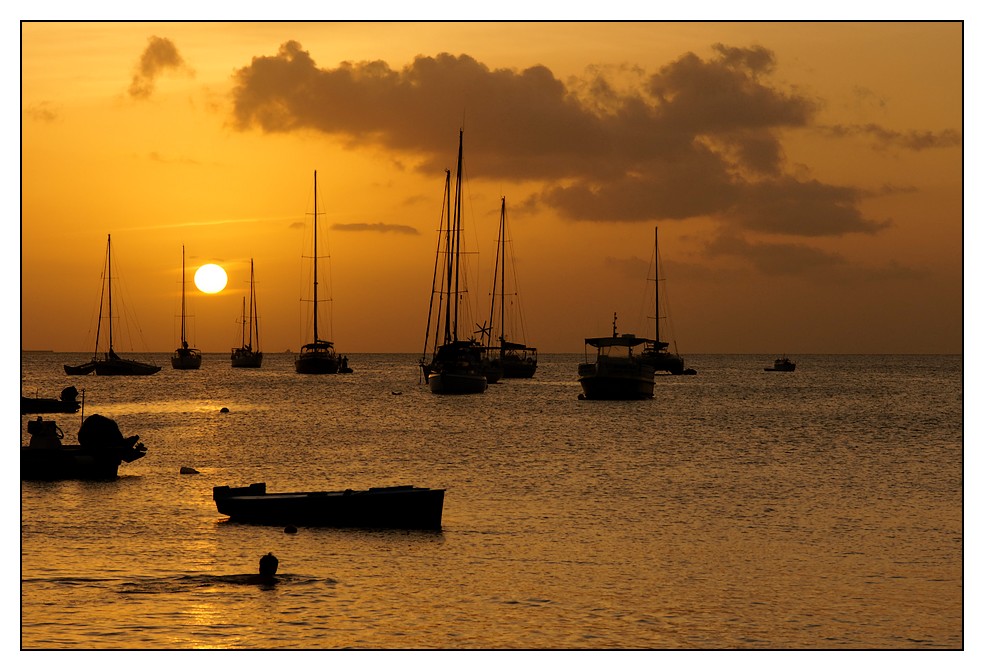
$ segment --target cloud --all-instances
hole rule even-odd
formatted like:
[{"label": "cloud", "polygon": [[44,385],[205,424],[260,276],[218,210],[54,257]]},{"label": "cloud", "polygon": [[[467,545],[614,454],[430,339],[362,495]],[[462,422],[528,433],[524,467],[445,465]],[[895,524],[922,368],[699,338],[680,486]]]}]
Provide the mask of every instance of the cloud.
[{"label": "cloud", "polygon": [[874,147],[878,149],[898,148],[916,151],[956,147],[960,146],[963,141],[962,133],[952,129],[945,129],[939,132],[927,131],[909,131],[903,132],[887,129],[877,124],[859,124],[855,125],[832,125],[821,127],[821,131],[833,137],[842,138],[862,136],[872,137]]},{"label": "cloud", "polygon": [[709,256],[726,256],[747,260],[757,271],[768,276],[804,277],[821,278],[828,282],[866,281],[922,280],[929,275],[925,270],[906,267],[893,260],[883,267],[868,267],[852,264],[841,255],[801,244],[749,242],[742,237],[730,234],[723,234],[706,244],[705,250]]},{"label": "cloud", "polygon": [[152,95],[157,78],[163,73],[170,70],[183,71],[193,76],[193,71],[186,65],[173,42],[169,39],[153,36],[148,39],[148,45],[144,51],[137,65],[128,91],[131,97],[138,99],[147,99]]},{"label": "cloud", "polygon": [[401,225],[380,223],[357,223],[343,224],[338,223],[332,224],[331,229],[346,232],[361,232],[390,233],[416,235],[420,233],[413,227],[405,225]]},{"label": "cloud", "polygon": [[48,122],[52,122],[58,119],[58,114],[54,105],[49,101],[41,101],[41,102],[25,108],[24,112],[26,116],[37,121]]},{"label": "cloud", "polygon": [[[320,68],[298,42],[284,42],[275,56],[259,56],[233,74],[232,122],[238,130],[283,133],[314,130],[333,137],[349,147],[374,147],[399,156],[402,164],[437,175],[453,161],[457,145],[454,131],[463,125],[466,168],[470,179],[522,183],[537,189],[523,206],[552,208],[568,220],[598,222],[643,222],[705,216],[745,230],[811,237],[878,232],[888,224],[864,219],[859,210],[865,191],[793,177],[786,163],[781,139],[786,130],[814,128],[820,101],[771,80],[778,59],[768,48],[714,45],[708,59],[689,52],[651,73],[633,65],[593,69],[564,83],[542,64],[522,69],[494,69],[467,55],[419,56],[400,70],[381,61],[345,62],[333,68]],[[911,149],[945,146],[954,139],[950,131],[896,133],[871,125],[863,129],[883,142]],[[845,128],[827,133],[859,131]]]}]

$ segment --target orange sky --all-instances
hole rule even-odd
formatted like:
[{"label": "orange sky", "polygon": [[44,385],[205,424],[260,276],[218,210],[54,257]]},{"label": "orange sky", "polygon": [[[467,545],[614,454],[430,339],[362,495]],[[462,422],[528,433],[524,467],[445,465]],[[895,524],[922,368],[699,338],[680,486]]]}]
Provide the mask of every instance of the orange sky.
[{"label": "orange sky", "polygon": [[238,316],[254,258],[263,350],[295,350],[310,337],[304,322],[313,173],[316,169],[331,259],[331,336],[340,352],[420,352],[423,343],[445,169],[454,167],[458,127],[465,127],[465,211],[474,312],[486,313],[501,196],[506,197],[529,342],[544,352],[581,352],[584,337],[607,334],[614,311],[622,332],[647,333],[646,270],[657,224],[675,342],[681,353],[956,353],[962,351],[963,33],[959,23],[28,23],[22,24],[21,171],[21,342],[23,349],[91,350],[106,240],[110,232],[133,337],[120,351],[170,351],[178,345],[181,249],[185,245],[189,278],[202,263],[220,263],[229,273],[229,286],[216,296],[189,290],[189,341],[208,352],[225,352],[239,343]]}]

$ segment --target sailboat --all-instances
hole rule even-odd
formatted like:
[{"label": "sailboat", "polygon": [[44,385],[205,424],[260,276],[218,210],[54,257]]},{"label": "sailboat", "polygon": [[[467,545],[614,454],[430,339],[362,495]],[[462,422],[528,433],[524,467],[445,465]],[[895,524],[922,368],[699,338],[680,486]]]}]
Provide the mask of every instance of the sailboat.
[{"label": "sailboat", "polygon": [[[85,375],[94,372],[98,375],[151,375],[160,371],[161,367],[146,363],[120,357],[114,350],[113,343],[113,314],[111,260],[111,236],[107,235],[106,271],[104,275],[105,281],[101,298],[96,332],[95,347],[92,359],[77,366],[64,365],[64,369],[67,375]],[[107,299],[109,327],[108,332],[108,349],[104,354],[102,359],[97,358],[100,340],[104,295]]]},{"label": "sailboat", "polygon": [[185,284],[186,279],[185,270],[185,249],[182,245],[182,288],[181,311],[181,347],[177,348],[171,358],[172,368],[181,370],[198,369],[201,367],[202,359],[201,353],[199,349],[191,348],[188,345],[186,333],[186,317]]},{"label": "sailboat", "polygon": [[659,297],[660,291],[658,237],[658,226],[654,234],[654,258],[653,265],[655,272],[653,278],[655,285],[655,338],[647,343],[641,356],[646,362],[653,366],[656,372],[664,372],[676,375],[688,375],[697,374],[693,368],[686,368],[683,357],[677,353],[669,351],[669,342],[660,341],[660,322],[667,317],[660,315],[660,304]]},{"label": "sailboat", "polygon": [[302,346],[298,356],[295,360],[295,369],[298,374],[333,374],[339,372],[342,362],[341,357],[336,353],[333,342],[321,339],[318,330],[318,246],[317,223],[318,210],[317,187],[317,172],[314,171],[314,236],[313,259],[313,340],[309,343]]},{"label": "sailboat", "polygon": [[[495,269],[493,275],[493,289],[489,321],[490,327],[483,331],[483,337],[487,335],[490,340],[495,325],[499,325],[498,345],[486,344],[486,351],[495,366],[501,369],[503,378],[532,378],[537,368],[537,349],[521,343],[511,342],[506,339],[505,285],[506,265],[506,199],[502,196],[499,231]],[[522,328],[522,315],[519,311],[519,323]],[[498,301],[495,289],[498,288]],[[498,307],[498,319],[495,318]]]},{"label": "sailboat", "polygon": [[[249,312],[246,311],[246,298],[243,299],[242,330],[242,342],[241,346],[232,350],[231,357],[231,367],[236,368],[257,368],[261,367],[263,355],[259,348],[258,317],[255,295],[253,260],[251,259],[250,289],[249,300]],[[252,349],[255,343],[256,349]]]},{"label": "sailboat", "polygon": [[[461,247],[461,197],[462,181],[463,131],[459,131],[459,145],[453,210],[451,200],[451,181],[450,170],[446,171],[445,190],[447,217],[442,216],[424,347],[424,354],[421,358],[420,365],[431,392],[437,394],[468,394],[484,392],[489,384],[483,370],[483,348],[476,340],[459,340],[458,327],[459,310],[464,290],[460,261]],[[432,321],[436,325],[430,362],[426,362]]]}]

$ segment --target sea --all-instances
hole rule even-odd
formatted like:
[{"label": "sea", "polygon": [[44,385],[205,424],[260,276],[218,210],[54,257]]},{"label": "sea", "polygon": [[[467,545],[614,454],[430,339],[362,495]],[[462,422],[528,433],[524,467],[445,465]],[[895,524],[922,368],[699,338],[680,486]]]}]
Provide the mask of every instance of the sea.
[{"label": "sea", "polygon": [[[298,376],[290,353],[266,354],[261,369],[231,369],[228,354],[206,354],[200,371],[172,370],[167,353],[133,356],[164,367],[150,377],[68,377],[61,366],[85,361],[88,354],[23,353],[21,394],[54,398],[69,384],[84,392],[84,413],[51,415],[73,443],[83,415],[100,414],[117,421],[124,435],[139,435],[147,457],[122,466],[115,482],[22,482],[20,488],[20,651],[50,650],[697,651],[961,650],[964,646],[964,357],[801,355],[793,373],[765,372],[774,355],[687,355],[695,376],[659,376],[650,401],[581,401],[576,369],[584,354],[542,354],[534,379],[500,381],[478,396],[434,396],[421,381],[415,354],[349,354],[352,375]],[[406,531],[263,526],[228,522],[214,507],[212,487],[260,482],[271,491],[338,490],[409,484],[446,490],[442,531]],[[276,584],[256,584],[248,578],[268,551],[280,559]],[[21,444],[28,442],[27,417],[21,417]]]}]

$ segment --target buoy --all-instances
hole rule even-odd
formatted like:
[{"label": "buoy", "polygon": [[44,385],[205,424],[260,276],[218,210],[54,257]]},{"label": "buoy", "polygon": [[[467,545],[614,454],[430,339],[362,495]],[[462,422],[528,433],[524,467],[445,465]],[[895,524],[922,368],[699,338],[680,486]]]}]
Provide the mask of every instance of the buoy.
[{"label": "buoy", "polygon": [[285,533],[292,534],[297,533],[297,529],[296,527],[292,525],[288,525],[284,530]]},{"label": "buoy", "polygon": [[222,407],[224,408],[221,408],[220,413],[228,413],[229,411],[230,410],[226,407]]},{"label": "buoy", "polygon": [[199,471],[191,467],[182,466],[180,469],[180,474],[199,474]]}]

